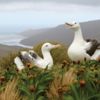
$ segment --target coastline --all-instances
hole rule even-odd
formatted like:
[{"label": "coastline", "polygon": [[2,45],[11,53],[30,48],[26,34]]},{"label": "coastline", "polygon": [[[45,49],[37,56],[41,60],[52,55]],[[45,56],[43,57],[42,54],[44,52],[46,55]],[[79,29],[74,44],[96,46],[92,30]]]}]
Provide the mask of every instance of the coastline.
[{"label": "coastline", "polygon": [[[8,52],[9,51],[13,51],[12,50],[13,48],[12,47],[17,48],[15,47],[28,48],[32,49],[34,45],[38,44],[42,42],[49,42],[51,41],[61,43],[66,45],[69,46],[72,41],[74,36],[73,32],[65,28],[63,24],[58,26],[57,27],[45,29],[34,30],[30,30],[17,34],[12,35],[8,35],[7,37],[0,35],[0,51],[1,49],[0,54],[2,50],[3,53],[3,50]],[[100,43],[100,36],[99,31],[100,33],[100,28],[97,26],[100,26],[100,20],[96,20],[98,21],[93,21],[81,23],[82,31],[84,35],[84,38],[87,39],[95,39],[99,41]],[[3,47],[7,47],[5,48],[8,49],[8,50],[4,50],[6,49]],[[11,46],[11,49],[9,50],[9,49]]]},{"label": "coastline", "polygon": [[[28,30],[25,34],[29,35],[32,34],[32,35],[20,41],[21,44],[26,45],[33,46],[39,43],[44,42],[48,42],[52,41],[62,43],[67,45],[68,46],[70,45],[72,41],[74,36],[74,32],[69,29],[67,29],[64,25],[63,23],[62,25],[60,25],[56,27],[52,28],[48,28],[47,30],[43,29],[40,30],[40,29],[36,31],[32,30],[31,32],[29,31]],[[100,27],[97,26],[100,26],[100,20],[94,20],[96,21],[92,21],[84,22],[80,23],[82,30],[82,34],[83,32],[84,39],[96,39],[99,43],[100,41]],[[24,35],[24,34],[25,33],[21,34]]]},{"label": "coastline", "polygon": [[13,34],[11,35],[0,35],[0,44],[10,46],[17,46],[25,48],[32,48],[32,46],[25,45],[20,43],[21,41],[27,38],[29,38],[24,36],[24,35],[17,34]]},{"label": "coastline", "polygon": [[11,53],[12,53],[16,52],[24,48],[28,48],[32,49],[34,47],[26,45],[20,43],[20,41],[26,39],[24,38],[28,38],[20,35],[15,35],[17,34],[14,35],[9,35],[11,36],[4,35],[0,35],[0,58],[1,60],[4,56],[5,57]]},{"label": "coastline", "polygon": [[10,53],[14,53],[24,48],[21,47],[19,46],[11,46],[0,44],[0,59],[10,54]]}]

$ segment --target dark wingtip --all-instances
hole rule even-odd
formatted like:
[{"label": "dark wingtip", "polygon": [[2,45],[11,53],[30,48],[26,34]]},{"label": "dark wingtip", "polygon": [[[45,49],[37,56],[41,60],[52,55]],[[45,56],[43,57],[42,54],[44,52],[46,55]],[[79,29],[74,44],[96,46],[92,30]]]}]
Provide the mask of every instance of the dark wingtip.
[{"label": "dark wingtip", "polygon": [[37,54],[33,53],[30,53],[32,57],[35,57],[33,58],[37,59]]}]

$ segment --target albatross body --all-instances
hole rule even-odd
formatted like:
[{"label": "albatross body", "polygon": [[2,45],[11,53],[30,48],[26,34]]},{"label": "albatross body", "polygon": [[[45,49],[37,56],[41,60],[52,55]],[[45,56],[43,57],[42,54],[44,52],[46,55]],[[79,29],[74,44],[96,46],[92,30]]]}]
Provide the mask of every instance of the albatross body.
[{"label": "albatross body", "polygon": [[[69,48],[68,51],[68,55],[71,60],[75,62],[85,61],[83,60],[87,59],[88,60],[92,58],[87,54],[85,50],[82,46],[83,45],[81,45],[77,43],[73,43]],[[82,44],[84,44],[83,42]]]},{"label": "albatross body", "polygon": [[[96,51],[96,50],[100,44],[95,40],[93,40],[85,41],[83,37],[80,25],[77,23],[66,23],[66,26],[73,30],[74,30],[75,34],[74,39],[71,45],[69,46],[68,51],[68,55],[71,60],[75,62],[81,62],[85,60],[91,60],[91,58],[95,59],[95,57],[92,57],[93,55]],[[97,55],[96,56],[97,58]]]},{"label": "albatross body", "polygon": [[47,66],[49,70],[53,65],[53,59],[51,54],[50,51],[51,50],[55,48],[60,47],[60,45],[59,44],[55,45],[50,43],[44,43],[42,46],[41,50],[42,52],[43,58],[41,58],[38,54],[37,56],[37,52],[36,54],[33,50],[29,50],[30,55],[33,57],[33,61],[36,66],[42,68],[46,68]]},{"label": "albatross body", "polygon": [[[53,59],[51,53],[50,52],[52,49],[60,47],[60,45],[58,44],[55,45],[50,43],[44,43],[41,48],[42,53],[43,57],[42,59],[37,53],[32,50],[27,51],[29,52],[25,51],[21,51],[21,53],[20,51],[21,57],[25,62],[31,62],[29,63],[37,66],[37,67],[41,68],[45,69],[44,68],[48,67],[49,70],[53,65],[54,63],[53,64]],[[25,68],[20,58],[18,57],[17,56],[14,60],[14,62],[16,65],[19,71],[20,70],[21,70]]]}]

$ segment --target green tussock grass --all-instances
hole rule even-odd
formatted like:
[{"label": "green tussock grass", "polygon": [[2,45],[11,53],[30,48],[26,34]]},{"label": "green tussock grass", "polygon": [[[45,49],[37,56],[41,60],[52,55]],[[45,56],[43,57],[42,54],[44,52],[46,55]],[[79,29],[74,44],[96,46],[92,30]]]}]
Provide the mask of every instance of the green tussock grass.
[{"label": "green tussock grass", "polygon": [[[10,55],[4,59],[3,58],[3,62],[0,62],[0,97],[1,99],[0,100],[6,100],[2,97],[9,98],[11,99],[6,99],[9,100],[100,100],[100,62],[94,61],[88,61],[78,64],[74,64],[68,59],[67,54],[67,50],[65,46],[63,44],[62,47],[58,49],[54,50],[51,51],[53,56],[54,61],[55,63],[51,70],[36,68],[38,67],[34,66],[30,68],[27,67],[19,73],[16,69],[16,67],[13,62],[14,57],[20,53],[12,54]],[[35,45],[34,49],[38,54],[42,56],[40,50],[42,44],[40,44],[36,46]],[[62,49],[62,53],[61,55],[61,51]],[[12,96],[13,97],[15,98],[12,99]]]}]

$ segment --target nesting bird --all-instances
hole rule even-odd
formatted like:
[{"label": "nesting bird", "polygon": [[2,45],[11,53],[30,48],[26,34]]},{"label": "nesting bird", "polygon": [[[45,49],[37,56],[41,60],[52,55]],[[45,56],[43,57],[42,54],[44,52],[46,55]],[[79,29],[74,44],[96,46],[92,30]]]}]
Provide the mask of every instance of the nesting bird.
[{"label": "nesting bird", "polygon": [[59,44],[55,45],[50,43],[44,43],[42,46],[41,50],[43,57],[42,59],[38,54],[37,56],[37,52],[36,54],[33,50],[29,50],[30,55],[33,57],[33,61],[35,65],[41,68],[46,68],[47,66],[49,70],[53,65],[53,60],[52,56],[50,52],[52,49],[60,47],[60,45]]},{"label": "nesting bird", "polygon": [[74,39],[72,43],[69,47],[68,50],[68,55],[70,59],[74,62],[80,62],[86,60],[92,60],[90,59],[94,60],[97,60],[100,55],[100,50],[97,50],[97,49],[100,45],[97,40],[92,40],[90,39],[86,40],[88,41],[84,40],[82,33],[81,28],[79,23],[73,22],[75,23],[65,23],[66,26],[74,31],[75,34]]},{"label": "nesting bird", "polygon": [[[34,64],[35,65],[40,68],[44,68],[43,69],[47,67],[48,67],[49,70],[53,65],[54,63],[53,64],[53,59],[51,53],[50,52],[52,49],[60,47],[60,44],[56,44],[56,45],[49,43],[44,43],[41,48],[42,53],[43,57],[42,59],[37,53],[32,50],[27,51],[29,52],[25,51],[21,51],[21,56],[25,59],[23,60],[28,60],[29,62]],[[21,63],[20,65],[18,59],[16,62],[16,57],[14,61],[16,65],[19,70],[23,69],[25,67],[19,68],[21,67]]]}]

